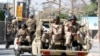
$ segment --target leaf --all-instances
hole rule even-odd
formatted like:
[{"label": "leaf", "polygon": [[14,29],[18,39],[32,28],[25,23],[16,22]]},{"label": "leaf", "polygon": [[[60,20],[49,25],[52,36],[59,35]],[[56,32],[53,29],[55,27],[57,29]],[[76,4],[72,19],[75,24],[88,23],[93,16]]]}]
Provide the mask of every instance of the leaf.
[{"label": "leaf", "polygon": [[5,17],[4,14],[5,12],[4,11],[0,11],[0,21],[4,21]]}]

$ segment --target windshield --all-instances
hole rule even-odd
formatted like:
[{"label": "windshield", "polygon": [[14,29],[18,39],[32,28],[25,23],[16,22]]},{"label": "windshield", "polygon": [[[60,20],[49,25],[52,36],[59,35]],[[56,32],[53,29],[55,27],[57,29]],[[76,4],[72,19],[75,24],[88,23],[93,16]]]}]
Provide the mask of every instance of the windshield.
[{"label": "windshield", "polygon": [[43,26],[47,28],[49,28],[49,22],[43,22]]}]

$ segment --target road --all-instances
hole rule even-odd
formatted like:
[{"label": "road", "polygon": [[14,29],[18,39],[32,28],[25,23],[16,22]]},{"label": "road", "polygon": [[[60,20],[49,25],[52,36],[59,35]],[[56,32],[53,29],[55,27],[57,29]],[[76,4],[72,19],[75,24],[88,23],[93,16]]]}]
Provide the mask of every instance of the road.
[{"label": "road", "polygon": [[15,53],[13,48],[5,49],[5,45],[3,44],[1,44],[0,47],[0,56],[15,56]]},{"label": "road", "polygon": [[98,40],[99,39],[95,39],[94,38],[92,47],[89,51],[89,54],[86,56],[100,56],[100,44]]},{"label": "road", "polygon": [[[16,56],[13,48],[13,45],[11,45],[9,49],[5,49],[5,44],[0,44],[0,56]],[[21,56],[32,56],[32,55],[26,52],[25,53],[20,55]]]},{"label": "road", "polygon": [[12,49],[0,49],[0,56],[15,56],[14,50]]},{"label": "road", "polygon": [[[89,52],[87,56],[100,56],[100,45],[98,40],[96,39],[94,40],[93,41],[93,45],[91,49],[90,48]],[[5,49],[5,44],[0,44],[0,56],[16,56],[13,48],[14,48],[12,44],[9,49]],[[25,53],[20,55],[21,56],[32,56],[32,55],[26,52]]]}]

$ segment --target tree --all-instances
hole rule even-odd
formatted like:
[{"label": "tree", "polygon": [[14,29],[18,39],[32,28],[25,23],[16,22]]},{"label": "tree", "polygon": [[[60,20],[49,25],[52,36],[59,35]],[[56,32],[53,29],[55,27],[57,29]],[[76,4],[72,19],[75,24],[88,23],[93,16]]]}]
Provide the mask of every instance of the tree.
[{"label": "tree", "polygon": [[68,14],[60,14],[60,18],[63,19],[67,19],[68,18]]},{"label": "tree", "polygon": [[96,16],[96,13],[94,12],[97,12],[97,6],[98,8],[96,0],[91,0],[91,4],[89,5],[87,5],[83,7],[83,11],[89,15],[87,16]]},{"label": "tree", "polygon": [[97,3],[97,1],[95,0],[89,0],[93,3]]},{"label": "tree", "polygon": [[4,13],[6,12],[1,10],[0,13],[0,21],[4,21],[5,18]]}]

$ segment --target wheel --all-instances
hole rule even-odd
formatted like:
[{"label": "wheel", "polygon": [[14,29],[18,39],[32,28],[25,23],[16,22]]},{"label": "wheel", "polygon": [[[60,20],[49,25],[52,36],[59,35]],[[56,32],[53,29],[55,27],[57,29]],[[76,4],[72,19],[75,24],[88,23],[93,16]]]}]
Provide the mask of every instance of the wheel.
[{"label": "wheel", "polygon": [[61,56],[67,56],[67,54],[66,53],[62,53]]}]

